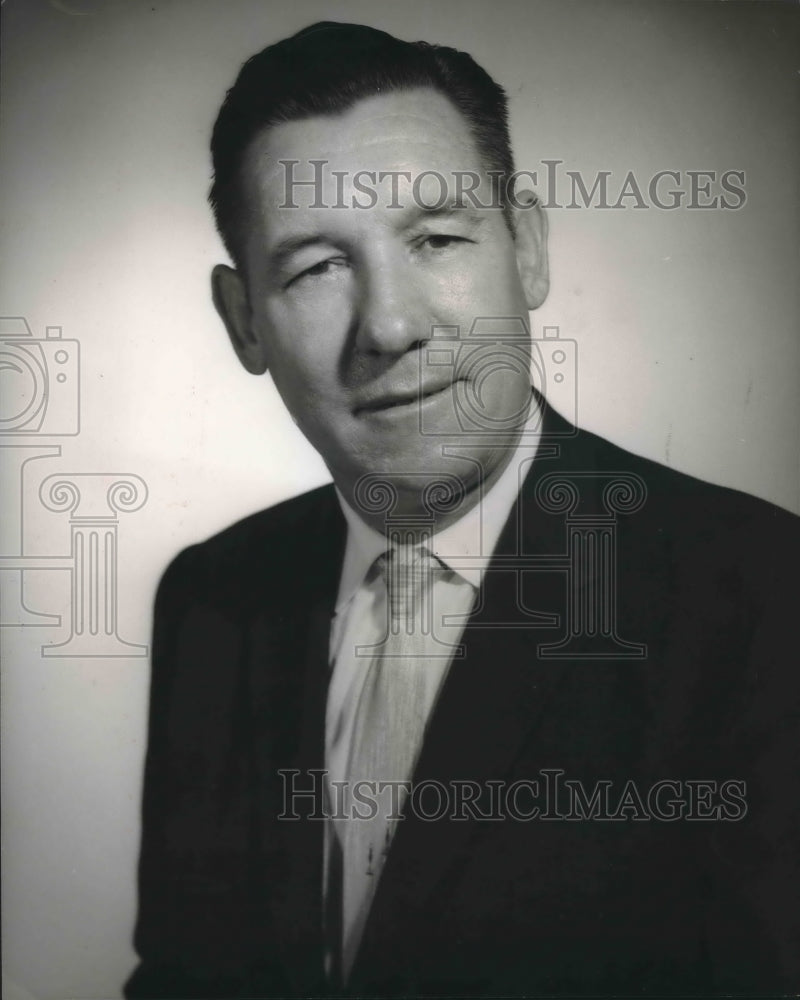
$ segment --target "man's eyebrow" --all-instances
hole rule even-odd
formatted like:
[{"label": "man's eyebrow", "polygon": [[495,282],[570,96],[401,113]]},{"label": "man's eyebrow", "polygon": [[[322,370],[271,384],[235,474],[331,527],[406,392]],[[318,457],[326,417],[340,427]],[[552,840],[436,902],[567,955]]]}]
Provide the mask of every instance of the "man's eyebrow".
[{"label": "man's eyebrow", "polygon": [[444,205],[428,207],[424,205],[416,204],[408,211],[408,222],[414,222],[419,219],[460,218],[465,219],[476,224],[482,224],[487,217],[473,205],[459,200],[459,202],[450,202]]},{"label": "man's eyebrow", "polygon": [[287,236],[277,242],[269,251],[269,257],[272,263],[279,266],[283,263],[293,254],[309,246],[320,245],[330,245],[330,240],[321,234],[311,234],[307,235]]}]

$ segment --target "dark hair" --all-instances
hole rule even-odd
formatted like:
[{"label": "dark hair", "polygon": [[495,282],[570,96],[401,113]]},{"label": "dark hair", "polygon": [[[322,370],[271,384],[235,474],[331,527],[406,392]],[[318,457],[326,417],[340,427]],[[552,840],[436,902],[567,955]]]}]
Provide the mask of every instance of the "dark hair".
[{"label": "dark hair", "polygon": [[361,99],[380,93],[429,86],[448,98],[461,113],[468,124],[486,169],[501,171],[500,195],[505,208],[505,188],[502,178],[509,179],[514,169],[508,129],[507,94],[466,52],[421,41],[408,43],[369,26],[321,21],[261,51],[245,63],[223,103],[213,130],[211,145],[214,176],[209,197],[218,230],[232,258],[237,261],[240,230],[244,217],[239,171],[245,151],[255,136],[265,128],[294,120],[345,112]]}]

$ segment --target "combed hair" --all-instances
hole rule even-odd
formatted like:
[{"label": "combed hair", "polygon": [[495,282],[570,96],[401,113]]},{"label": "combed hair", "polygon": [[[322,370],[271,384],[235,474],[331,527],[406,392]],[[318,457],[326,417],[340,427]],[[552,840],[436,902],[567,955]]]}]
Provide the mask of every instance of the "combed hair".
[{"label": "combed hair", "polygon": [[209,197],[218,230],[234,262],[239,260],[240,235],[246,221],[239,172],[246,149],[260,131],[279,124],[320,115],[335,115],[349,110],[358,100],[384,93],[428,86],[448,98],[466,119],[486,170],[499,171],[501,199],[505,207],[505,187],[503,181],[513,175],[514,167],[508,128],[506,92],[466,52],[425,42],[406,42],[369,26],[331,22],[319,22],[253,55],[243,66],[233,86],[228,91],[213,129],[211,144],[213,181]]}]

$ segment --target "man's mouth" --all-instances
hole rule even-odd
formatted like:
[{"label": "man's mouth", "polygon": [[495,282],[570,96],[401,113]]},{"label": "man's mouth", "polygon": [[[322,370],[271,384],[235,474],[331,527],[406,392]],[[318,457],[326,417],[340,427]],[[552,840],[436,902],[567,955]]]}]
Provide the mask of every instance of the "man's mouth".
[{"label": "man's mouth", "polygon": [[406,409],[422,404],[439,396],[443,396],[452,390],[455,382],[449,381],[445,383],[407,389],[390,390],[373,396],[359,403],[353,411],[356,416],[370,413]]}]

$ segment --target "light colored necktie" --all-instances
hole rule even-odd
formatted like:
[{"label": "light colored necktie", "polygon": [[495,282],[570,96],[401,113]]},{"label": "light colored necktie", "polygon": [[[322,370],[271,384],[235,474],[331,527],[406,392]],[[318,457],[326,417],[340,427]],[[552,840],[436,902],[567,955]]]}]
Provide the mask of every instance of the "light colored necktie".
[{"label": "light colored necktie", "polygon": [[358,704],[348,768],[348,820],[336,825],[343,849],[342,917],[343,921],[342,968],[346,978],[355,958],[375,891],[405,797],[399,784],[374,796],[371,785],[366,787],[370,798],[379,805],[374,818],[353,817],[354,808],[365,814],[370,809],[352,798],[356,782],[409,782],[423,738],[427,715],[426,688],[426,641],[431,628],[432,557],[423,546],[400,546],[379,557],[376,566],[387,586],[387,633],[385,639],[373,648],[371,662]]}]

